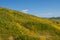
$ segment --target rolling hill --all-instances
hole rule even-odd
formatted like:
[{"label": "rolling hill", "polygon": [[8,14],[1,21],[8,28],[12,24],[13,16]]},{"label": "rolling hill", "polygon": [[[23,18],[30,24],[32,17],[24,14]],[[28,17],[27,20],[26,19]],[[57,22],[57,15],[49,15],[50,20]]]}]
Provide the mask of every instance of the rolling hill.
[{"label": "rolling hill", "polygon": [[58,23],[55,21],[48,19],[40,18],[36,16],[28,14],[25,14],[25,13],[14,10],[13,10],[6,8],[0,8],[0,40],[60,40],[60,23]]},{"label": "rolling hill", "polygon": [[60,17],[53,17],[49,18],[49,19],[60,22]]}]

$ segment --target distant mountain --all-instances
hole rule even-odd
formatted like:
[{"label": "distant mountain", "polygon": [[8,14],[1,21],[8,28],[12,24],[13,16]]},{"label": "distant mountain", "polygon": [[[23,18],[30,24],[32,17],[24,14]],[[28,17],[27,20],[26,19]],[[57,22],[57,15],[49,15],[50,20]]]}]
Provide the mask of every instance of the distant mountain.
[{"label": "distant mountain", "polygon": [[40,18],[33,15],[25,14],[25,13],[14,10],[9,9],[5,8],[0,8],[0,40],[60,40],[60,23],[58,23],[55,21],[48,19]]},{"label": "distant mountain", "polygon": [[60,17],[52,17],[48,19],[55,21],[60,22]]},{"label": "distant mountain", "polygon": [[49,19],[60,19],[60,17],[52,17]]}]

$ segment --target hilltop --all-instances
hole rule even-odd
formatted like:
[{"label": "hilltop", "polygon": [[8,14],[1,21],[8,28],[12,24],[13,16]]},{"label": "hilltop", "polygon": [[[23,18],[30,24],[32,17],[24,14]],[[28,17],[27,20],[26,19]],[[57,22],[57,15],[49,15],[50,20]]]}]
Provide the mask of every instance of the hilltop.
[{"label": "hilltop", "polygon": [[55,21],[48,19],[41,18],[33,15],[22,13],[24,12],[20,12],[18,11],[5,8],[0,8],[0,40],[60,40],[60,22],[59,24]]}]

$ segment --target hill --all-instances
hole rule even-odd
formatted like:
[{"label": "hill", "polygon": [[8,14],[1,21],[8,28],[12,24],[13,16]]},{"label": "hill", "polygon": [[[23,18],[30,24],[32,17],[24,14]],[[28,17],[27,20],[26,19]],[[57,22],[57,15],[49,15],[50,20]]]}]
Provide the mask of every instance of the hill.
[{"label": "hill", "polygon": [[54,23],[60,24],[60,17],[52,17],[47,19],[54,21],[56,22]]},{"label": "hill", "polygon": [[52,20],[59,21],[60,23],[60,17],[50,17],[52,18],[48,18]]},{"label": "hill", "polygon": [[49,19],[40,18],[33,15],[25,14],[25,13],[14,10],[9,9],[5,8],[0,8],[0,40],[60,40],[60,23],[58,24],[57,25],[56,21],[53,21]]}]

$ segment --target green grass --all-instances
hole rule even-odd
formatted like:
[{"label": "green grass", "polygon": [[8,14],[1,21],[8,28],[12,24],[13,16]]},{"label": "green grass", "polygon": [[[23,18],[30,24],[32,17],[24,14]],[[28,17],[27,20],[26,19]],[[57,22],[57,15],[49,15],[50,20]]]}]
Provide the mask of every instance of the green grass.
[{"label": "green grass", "polygon": [[37,17],[33,15],[25,14],[25,13],[14,10],[9,9],[5,8],[0,8],[0,40],[60,40],[60,28],[59,30],[60,26],[60,25],[57,24],[56,21],[51,20]]}]

